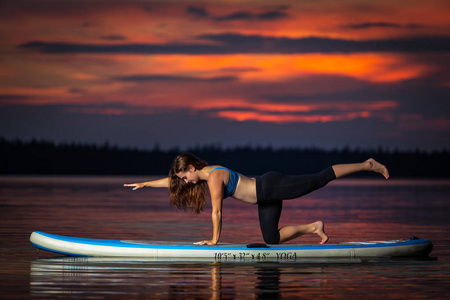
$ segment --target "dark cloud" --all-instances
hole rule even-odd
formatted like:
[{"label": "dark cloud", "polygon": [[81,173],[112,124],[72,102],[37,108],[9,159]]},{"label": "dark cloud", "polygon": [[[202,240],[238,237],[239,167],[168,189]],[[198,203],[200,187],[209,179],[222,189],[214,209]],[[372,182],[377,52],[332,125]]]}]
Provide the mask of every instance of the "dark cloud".
[{"label": "dark cloud", "polygon": [[216,17],[215,20],[221,21],[225,21],[242,20],[246,20],[253,19],[254,17],[254,15],[252,13],[244,11],[240,11],[242,12],[237,12],[226,16],[220,17]]},{"label": "dark cloud", "polygon": [[82,89],[78,88],[69,88],[68,91],[69,93],[74,94],[82,94],[86,93],[86,91]]},{"label": "dark cloud", "polygon": [[189,15],[196,18],[207,18],[211,17],[210,15],[204,7],[190,6],[188,6],[186,10]]},{"label": "dark cloud", "polygon": [[253,13],[246,11],[241,11],[232,14],[220,17],[215,17],[214,20],[219,21],[225,21],[246,20],[264,20],[271,21],[281,19],[288,17],[288,14],[285,13],[280,11],[270,11],[262,13]]},{"label": "dark cloud", "polygon": [[416,29],[425,27],[424,25],[415,23],[402,24],[398,23],[386,22],[363,22],[365,23],[361,23],[344,25],[340,28],[351,29],[355,29],[359,30],[360,29],[381,28],[404,29],[402,28],[412,29]]},{"label": "dark cloud", "polygon": [[156,75],[152,74],[150,75],[131,75],[127,76],[113,77],[112,80],[124,82],[132,82],[155,81],[173,81],[194,82],[215,82],[234,81],[239,78],[232,76],[222,76],[207,78],[188,76],[163,75]]},{"label": "dark cloud", "polygon": [[286,9],[283,7],[279,10],[275,10],[267,11],[259,13],[255,13],[248,11],[238,11],[227,15],[221,16],[215,16],[207,11],[206,8],[197,6],[188,6],[185,11],[191,16],[197,19],[209,19],[215,21],[221,21],[219,22],[230,21],[273,21],[289,17],[288,14],[280,10]]},{"label": "dark cloud", "polygon": [[283,12],[277,11],[270,11],[256,15],[257,19],[264,20],[276,20],[280,19],[287,18],[289,15]]},{"label": "dark cloud", "polygon": [[386,39],[358,41],[354,40],[336,39],[316,37],[300,38],[284,38],[266,37],[258,35],[249,36],[236,34],[223,34],[219,35],[203,35],[201,38],[218,42],[221,42],[224,48],[239,49],[244,53],[313,53],[317,52],[324,53],[331,53],[335,52],[342,53],[369,52],[425,52],[429,51],[438,52],[445,52],[450,51],[450,37],[422,37],[398,39]]},{"label": "dark cloud", "polygon": [[439,36],[435,37],[421,37],[397,39],[389,39],[367,40],[362,41],[316,37],[300,38],[289,38],[267,37],[259,35],[223,34],[215,35],[211,34],[197,37],[203,40],[218,42],[219,45],[191,44],[168,44],[164,45],[148,44],[124,44],[108,45],[92,44],[56,43],[36,41],[23,44],[19,48],[48,53],[60,54],[77,53],[97,53],[106,54],[110,53],[133,54],[192,54],[218,54],[263,53],[267,54],[276,53],[288,54],[301,53],[350,53],[373,52],[404,52],[408,53],[423,52],[450,52],[450,37]]},{"label": "dark cloud", "polygon": [[83,44],[67,43],[63,42],[59,43],[38,42],[31,42],[18,46],[23,49],[30,49],[39,51],[45,53],[59,54],[82,53],[116,54],[166,54],[218,54],[222,52],[221,47],[215,46],[192,44],[155,45],[151,44],[121,44],[111,45],[89,44]]},{"label": "dark cloud", "polygon": [[6,101],[4,102],[9,102],[17,100],[27,100],[32,98],[32,97],[25,95],[16,95],[4,94],[0,94],[0,102]]}]

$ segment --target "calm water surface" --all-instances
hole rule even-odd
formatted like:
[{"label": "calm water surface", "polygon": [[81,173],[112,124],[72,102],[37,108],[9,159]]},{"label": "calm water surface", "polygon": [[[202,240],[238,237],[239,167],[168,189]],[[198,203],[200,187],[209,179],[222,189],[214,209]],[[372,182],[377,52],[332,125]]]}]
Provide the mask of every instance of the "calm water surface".
[{"label": "calm water surface", "polygon": [[[324,221],[331,242],[399,239],[415,236],[431,239],[435,246],[430,259],[316,260],[244,262],[125,260],[86,258],[69,258],[43,251],[37,252],[29,242],[30,233],[37,230],[57,234],[96,238],[147,240],[196,241],[210,237],[212,231],[209,210],[200,215],[180,212],[169,207],[167,190],[145,189],[134,191],[122,187],[123,183],[147,180],[152,178],[84,177],[0,177],[0,291],[3,299],[179,299],[309,299],[313,298],[340,299],[447,299],[450,288],[450,238],[448,234],[450,227],[450,180],[392,180],[374,179],[366,180],[348,179],[333,182],[323,189],[301,198],[285,202],[281,225],[307,223],[320,219]],[[261,242],[256,207],[229,198],[225,200],[223,213],[224,223],[221,242]],[[300,237],[296,242],[314,243],[319,241],[316,235]]]}]

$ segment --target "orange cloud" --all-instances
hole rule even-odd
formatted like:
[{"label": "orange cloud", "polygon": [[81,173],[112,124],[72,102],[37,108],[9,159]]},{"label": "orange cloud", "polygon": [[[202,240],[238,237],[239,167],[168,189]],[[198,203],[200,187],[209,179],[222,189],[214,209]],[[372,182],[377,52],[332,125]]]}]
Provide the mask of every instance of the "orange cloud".
[{"label": "orange cloud", "polygon": [[[366,103],[354,102],[339,102],[335,103],[331,102],[327,103],[291,104],[257,103],[250,103],[243,101],[233,101],[229,100],[224,102],[207,103],[195,106],[195,109],[206,110],[217,110],[210,115],[237,121],[253,121],[277,123],[286,123],[297,122],[308,123],[346,121],[352,120],[358,118],[377,118],[389,123],[393,121],[392,117],[388,112],[398,108],[399,104],[395,101],[388,100],[384,101],[375,101]],[[333,111],[336,113],[312,113],[316,111]]]},{"label": "orange cloud", "polygon": [[389,110],[397,108],[399,105],[397,101],[390,100],[382,101],[377,101],[364,103],[351,101],[347,102],[336,102],[322,103],[296,104],[274,103],[253,103],[241,101],[224,100],[226,101],[221,101],[204,103],[193,106],[197,109],[224,109],[224,110],[232,108],[245,109],[260,111],[279,112],[308,112],[322,110],[336,110],[340,111],[359,110],[370,110],[372,111]]},{"label": "orange cloud", "polygon": [[237,111],[222,111],[214,114],[217,116],[231,120],[240,121],[256,121],[260,122],[283,123],[299,122],[304,123],[323,123],[335,121],[347,121],[352,120],[358,118],[367,118],[371,117],[371,113],[366,111],[360,112],[352,112],[341,114],[332,115],[328,114],[303,115],[281,114],[283,115],[259,112]]},{"label": "orange cloud", "polygon": [[330,74],[346,76],[374,82],[395,82],[418,77],[428,70],[427,65],[410,61],[403,55],[375,53],[377,54],[310,54],[280,55],[276,54],[270,55],[249,54],[229,55],[205,55],[201,56],[179,55],[161,55],[150,57],[136,57],[132,59],[128,56],[116,56],[124,63],[128,64],[139,74],[157,73],[170,74],[176,73],[182,75],[216,75],[237,74],[232,70],[245,70],[237,73],[242,81],[281,81],[289,78],[311,74]]}]

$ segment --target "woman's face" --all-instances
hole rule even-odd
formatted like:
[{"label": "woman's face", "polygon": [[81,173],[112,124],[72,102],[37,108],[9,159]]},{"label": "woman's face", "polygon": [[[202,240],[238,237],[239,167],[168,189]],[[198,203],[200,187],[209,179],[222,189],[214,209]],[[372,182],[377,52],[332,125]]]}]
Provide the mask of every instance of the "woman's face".
[{"label": "woman's face", "polygon": [[198,174],[193,166],[189,166],[188,171],[184,172],[180,172],[176,173],[176,176],[183,180],[186,183],[191,183],[196,184],[199,180]]}]

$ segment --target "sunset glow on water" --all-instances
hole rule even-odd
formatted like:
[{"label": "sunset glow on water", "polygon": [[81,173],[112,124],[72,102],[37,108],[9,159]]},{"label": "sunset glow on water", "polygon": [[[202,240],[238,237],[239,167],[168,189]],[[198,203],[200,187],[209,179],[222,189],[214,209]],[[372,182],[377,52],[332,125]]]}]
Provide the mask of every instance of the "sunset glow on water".
[{"label": "sunset glow on water", "polygon": [[[386,258],[368,260],[350,259],[338,259],[262,261],[161,261],[149,259],[68,258],[41,250],[38,254],[29,241],[30,232],[37,230],[56,234],[90,238],[140,240],[196,241],[209,237],[212,229],[209,209],[199,215],[181,212],[169,207],[167,191],[154,189],[130,190],[123,187],[123,182],[145,180],[141,178],[64,176],[54,177],[1,177],[0,188],[2,210],[0,227],[2,255],[0,259],[2,281],[0,287],[5,297],[18,299],[41,298],[64,299],[92,298],[109,299],[127,298],[170,299],[174,297],[254,299],[259,297],[357,299],[361,297],[376,299],[382,295],[391,299],[445,299],[450,276],[449,203],[449,180],[410,180],[357,179],[334,181],[324,188],[301,198],[284,202],[281,225],[304,223],[320,219],[324,221],[331,242],[406,239],[415,236],[432,240],[434,247],[429,259],[415,258],[391,260]],[[221,242],[236,242],[251,243],[262,242],[255,206],[226,198],[223,209],[224,222]],[[308,235],[294,240],[303,243],[318,243],[318,236]]]}]

